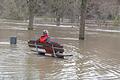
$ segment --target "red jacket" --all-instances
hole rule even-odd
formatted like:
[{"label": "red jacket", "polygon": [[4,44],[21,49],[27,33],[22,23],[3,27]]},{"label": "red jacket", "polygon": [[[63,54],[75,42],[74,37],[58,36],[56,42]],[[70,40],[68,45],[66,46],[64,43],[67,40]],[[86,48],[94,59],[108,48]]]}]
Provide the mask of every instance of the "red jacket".
[{"label": "red jacket", "polygon": [[40,37],[40,42],[42,43],[46,43],[46,41],[49,36],[47,34]]}]

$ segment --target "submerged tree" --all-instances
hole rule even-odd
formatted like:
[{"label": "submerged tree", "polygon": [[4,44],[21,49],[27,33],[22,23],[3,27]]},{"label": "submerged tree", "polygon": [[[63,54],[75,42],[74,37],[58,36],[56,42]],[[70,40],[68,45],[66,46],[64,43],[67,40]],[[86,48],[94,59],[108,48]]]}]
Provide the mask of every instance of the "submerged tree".
[{"label": "submerged tree", "polygon": [[28,11],[29,15],[29,23],[28,30],[33,30],[33,26],[34,16],[35,9],[37,1],[38,0],[27,0],[28,5],[28,9],[29,13]]},{"label": "submerged tree", "polygon": [[85,40],[84,39],[85,27],[85,19],[86,13],[85,15],[86,11],[86,8],[87,0],[82,0],[81,5],[81,15],[80,24],[79,35],[79,39]]}]

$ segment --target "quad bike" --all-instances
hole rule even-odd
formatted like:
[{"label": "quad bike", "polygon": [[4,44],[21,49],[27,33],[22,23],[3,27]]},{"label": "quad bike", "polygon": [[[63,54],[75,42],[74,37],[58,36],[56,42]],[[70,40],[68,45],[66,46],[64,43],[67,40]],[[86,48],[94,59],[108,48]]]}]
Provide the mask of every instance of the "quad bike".
[{"label": "quad bike", "polygon": [[55,42],[51,44],[52,43],[46,43],[48,42],[44,43],[40,43],[39,39],[37,40],[29,40],[28,42],[28,46],[32,48],[36,48],[36,49],[38,53],[38,54],[43,55],[49,54],[54,57],[63,58],[64,58],[63,52],[64,52],[63,46],[59,44],[56,42]]}]

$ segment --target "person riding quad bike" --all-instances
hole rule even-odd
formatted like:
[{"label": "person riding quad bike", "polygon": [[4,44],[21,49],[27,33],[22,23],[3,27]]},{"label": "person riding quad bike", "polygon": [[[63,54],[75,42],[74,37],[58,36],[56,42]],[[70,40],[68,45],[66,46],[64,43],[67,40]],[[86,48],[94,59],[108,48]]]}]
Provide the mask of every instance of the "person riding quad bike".
[{"label": "person riding quad bike", "polygon": [[[60,48],[62,48],[64,47],[62,46],[56,42],[53,38],[49,36],[48,30],[43,30],[43,35],[40,37],[39,42],[44,44],[49,45],[49,47],[53,48],[56,54],[57,52],[62,53],[63,53],[63,48],[62,51]],[[49,50],[46,46],[46,50],[48,50],[49,52]],[[53,54],[53,50],[51,50],[52,52]]]},{"label": "person riding quad bike", "polygon": [[54,55],[54,53],[61,53],[61,55],[64,51],[63,46],[59,44],[59,43],[54,40],[56,39],[53,39],[53,38],[49,36],[48,30],[43,30],[43,34],[40,38],[35,41],[31,40],[28,42],[29,46],[31,47],[35,47],[35,45],[30,45],[31,44],[35,44],[36,42],[37,45],[41,45],[43,46],[38,46],[38,48],[43,49],[45,49],[46,53],[52,54],[53,57]]}]

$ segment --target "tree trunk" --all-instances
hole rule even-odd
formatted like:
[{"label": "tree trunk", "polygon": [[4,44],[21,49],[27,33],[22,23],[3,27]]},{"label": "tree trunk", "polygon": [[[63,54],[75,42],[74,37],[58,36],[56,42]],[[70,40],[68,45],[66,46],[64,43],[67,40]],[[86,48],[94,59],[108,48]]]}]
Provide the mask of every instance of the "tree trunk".
[{"label": "tree trunk", "polygon": [[29,9],[28,7],[29,11],[29,21],[28,30],[33,30],[33,26],[34,16],[34,5],[35,5],[33,1],[35,0],[30,0],[28,1],[28,5]]},{"label": "tree trunk", "polygon": [[120,0],[118,0],[118,14],[120,17]]},{"label": "tree trunk", "polygon": [[86,10],[86,8],[87,0],[82,0],[81,5],[81,15],[80,22],[79,35],[79,40],[82,39],[80,40],[84,40],[85,27],[85,18],[86,14],[85,16]]},{"label": "tree trunk", "polygon": [[64,18],[62,16],[61,21],[62,22],[64,22]]},{"label": "tree trunk", "polygon": [[73,14],[71,17],[71,23],[74,23],[75,21],[75,16]]},{"label": "tree trunk", "polygon": [[59,26],[60,24],[60,16],[57,16],[56,19],[56,25]]},{"label": "tree trunk", "polygon": [[30,11],[29,14],[29,23],[28,30],[33,30],[33,27],[34,15],[33,11]]}]

